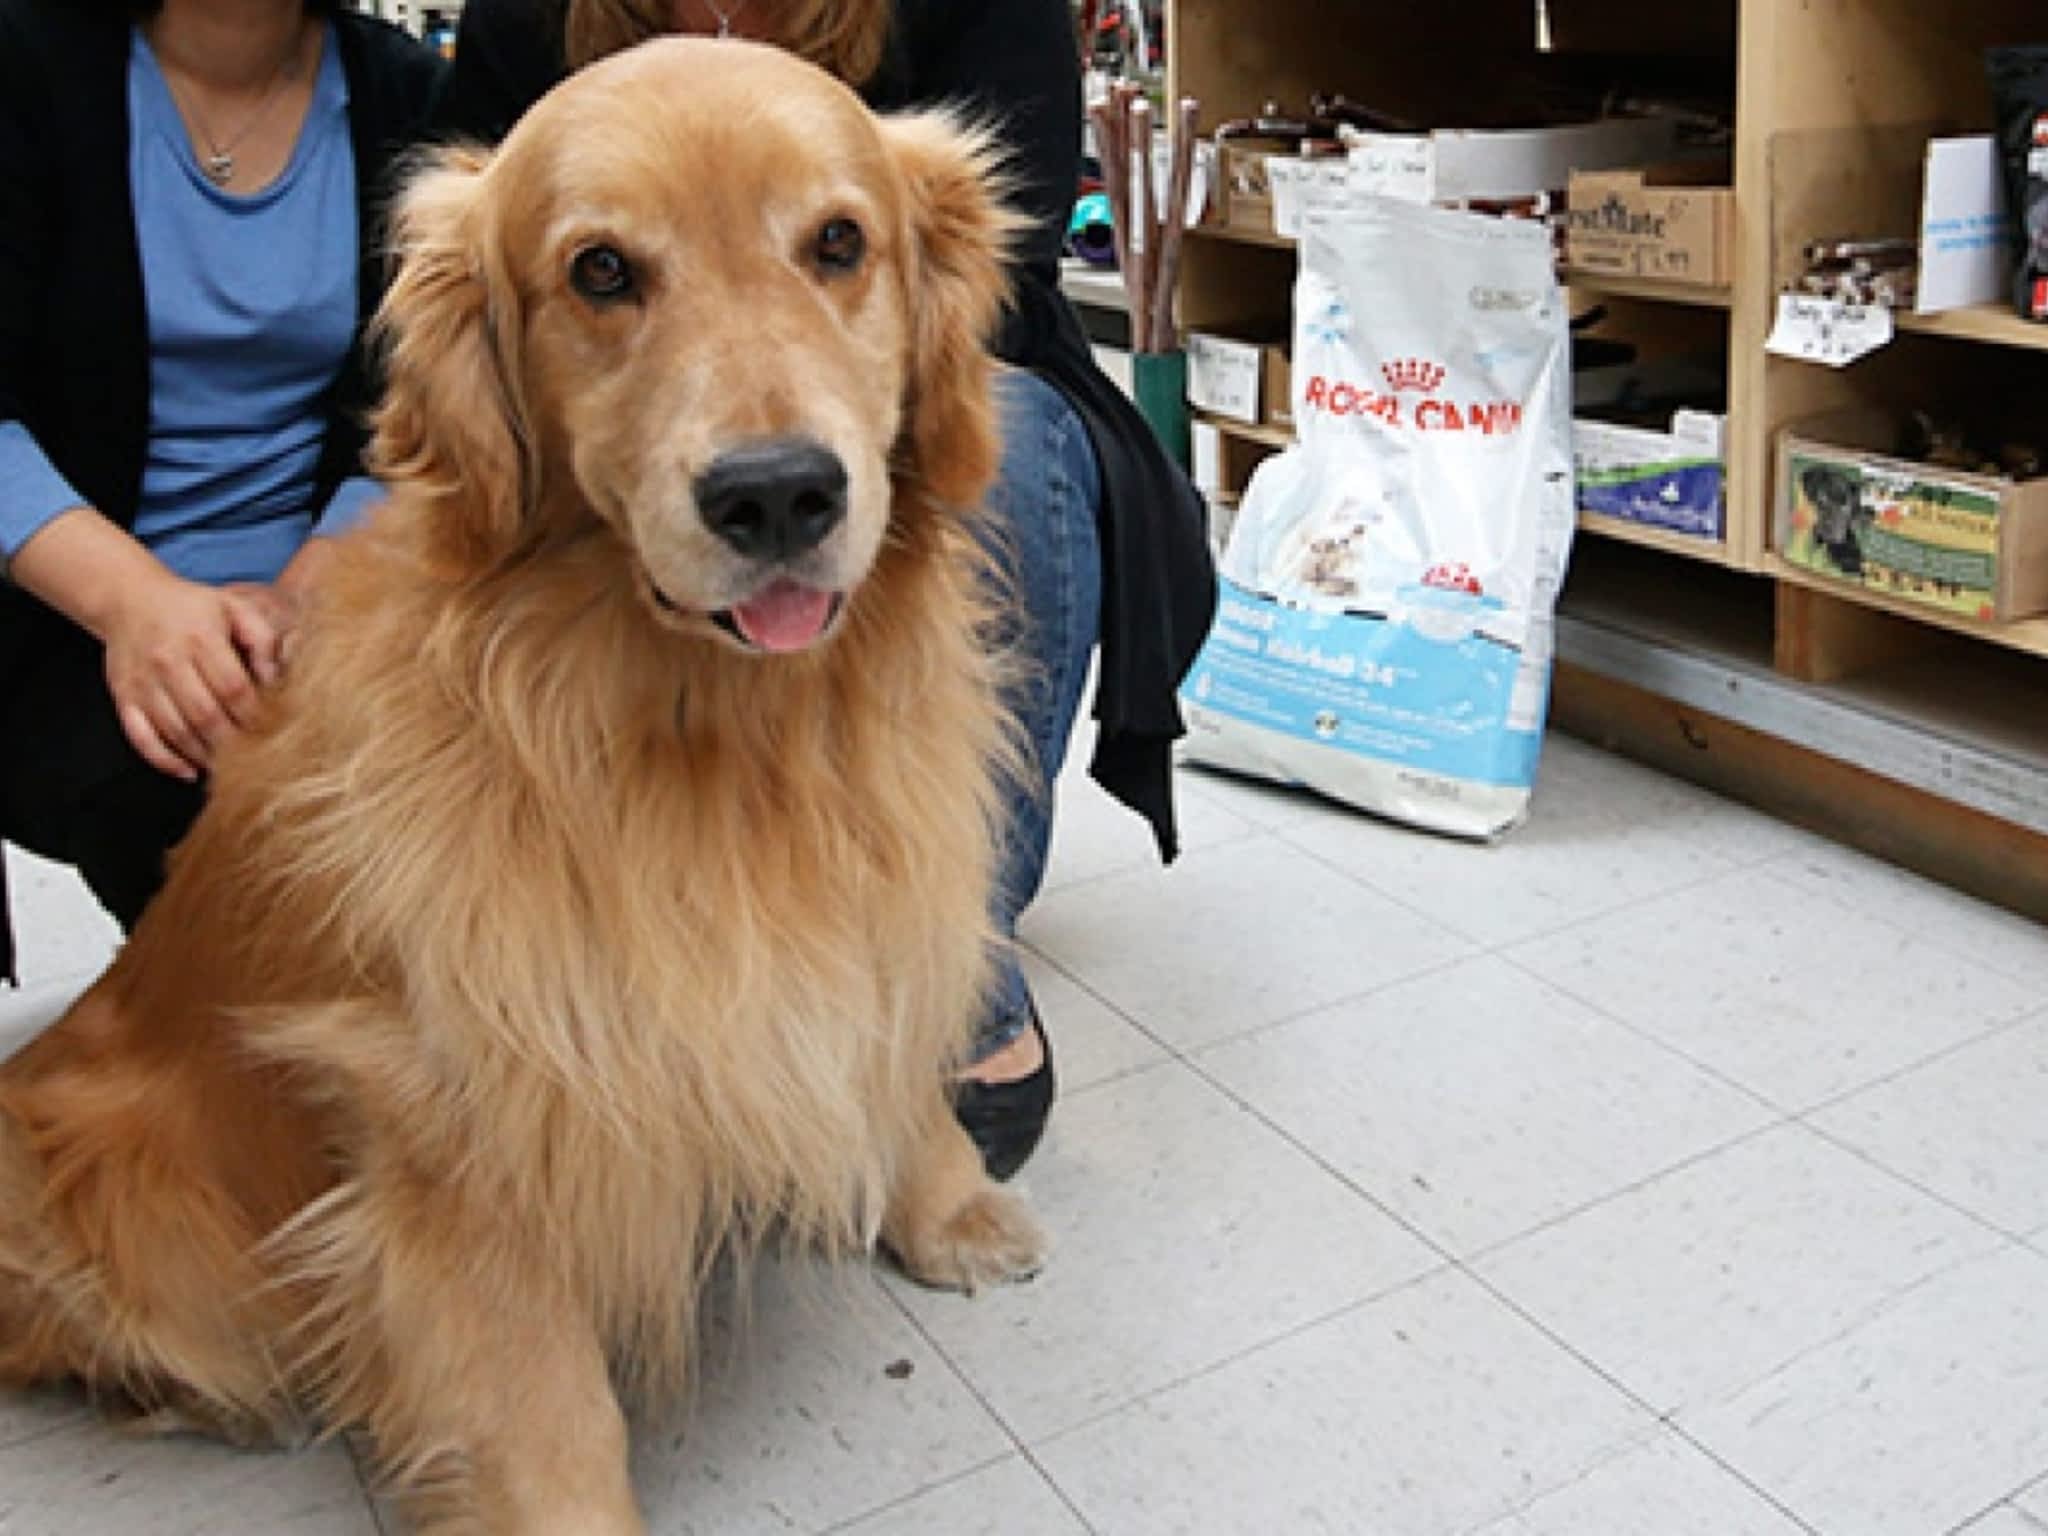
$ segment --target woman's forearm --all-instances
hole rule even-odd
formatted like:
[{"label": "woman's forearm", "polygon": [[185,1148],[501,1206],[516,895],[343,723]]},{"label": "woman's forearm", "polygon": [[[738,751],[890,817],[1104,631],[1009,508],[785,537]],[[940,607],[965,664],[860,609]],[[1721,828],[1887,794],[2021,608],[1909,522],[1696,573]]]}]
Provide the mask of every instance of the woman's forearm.
[{"label": "woman's forearm", "polygon": [[11,580],[104,641],[121,615],[161,586],[171,574],[144,545],[99,512],[85,505],[61,513],[31,536],[9,563],[8,574]]}]

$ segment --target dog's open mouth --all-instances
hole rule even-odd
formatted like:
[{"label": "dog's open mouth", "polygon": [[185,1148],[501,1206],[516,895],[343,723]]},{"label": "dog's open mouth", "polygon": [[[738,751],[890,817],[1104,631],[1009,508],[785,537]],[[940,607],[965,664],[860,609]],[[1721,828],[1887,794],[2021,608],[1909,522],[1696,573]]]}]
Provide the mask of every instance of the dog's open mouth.
[{"label": "dog's open mouth", "polygon": [[[803,650],[820,640],[831,627],[845,601],[842,593],[811,587],[785,578],[776,580],[743,603],[709,614],[710,620],[742,646],[768,653],[788,653]],[[681,609],[656,587],[653,593],[658,604],[670,612],[681,613]]]}]

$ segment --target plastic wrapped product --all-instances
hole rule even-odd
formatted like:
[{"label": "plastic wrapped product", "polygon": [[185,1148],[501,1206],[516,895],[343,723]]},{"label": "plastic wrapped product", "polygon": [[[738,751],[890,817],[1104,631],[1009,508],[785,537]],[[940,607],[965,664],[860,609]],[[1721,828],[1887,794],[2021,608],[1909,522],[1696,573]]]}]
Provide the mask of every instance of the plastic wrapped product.
[{"label": "plastic wrapped product", "polygon": [[1182,691],[1190,720],[1189,759],[1313,789],[1375,813],[1445,833],[1488,838],[1524,816],[1540,750],[1551,672],[1553,610],[1575,526],[1567,316],[1543,226],[1373,199],[1307,216],[1297,290],[1293,386],[1299,445],[1265,463],[1251,482],[1224,555],[1218,620]]}]

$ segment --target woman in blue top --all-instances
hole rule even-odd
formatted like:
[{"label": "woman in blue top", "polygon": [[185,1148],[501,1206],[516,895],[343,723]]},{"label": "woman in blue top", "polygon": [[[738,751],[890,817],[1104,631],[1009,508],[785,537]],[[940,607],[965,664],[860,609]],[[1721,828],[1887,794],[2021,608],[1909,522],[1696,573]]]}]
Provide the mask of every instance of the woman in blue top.
[{"label": "woman in blue top", "polygon": [[112,914],[129,926],[160,881],[163,855],[195,816],[211,757],[284,664],[325,536],[351,524],[378,494],[360,470],[360,409],[371,396],[361,350],[364,325],[379,296],[378,213],[394,161],[420,135],[439,85],[440,61],[392,27],[310,0],[168,0],[132,8],[67,0],[0,0],[0,550],[8,580],[0,589],[0,837],[77,867]]}]

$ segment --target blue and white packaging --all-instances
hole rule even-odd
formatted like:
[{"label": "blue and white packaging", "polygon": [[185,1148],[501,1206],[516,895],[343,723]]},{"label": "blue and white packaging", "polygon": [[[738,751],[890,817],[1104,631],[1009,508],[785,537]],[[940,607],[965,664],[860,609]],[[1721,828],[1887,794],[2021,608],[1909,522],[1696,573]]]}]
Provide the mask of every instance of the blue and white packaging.
[{"label": "blue and white packaging", "polygon": [[1377,814],[1440,832],[1485,839],[1513,828],[1527,812],[1548,704],[1553,612],[1575,526],[1567,316],[1546,227],[1368,197],[1306,215],[1295,301],[1294,405],[1300,444],[1262,464],[1247,491],[1222,562],[1219,615],[1184,688],[1190,760],[1312,789]]}]

